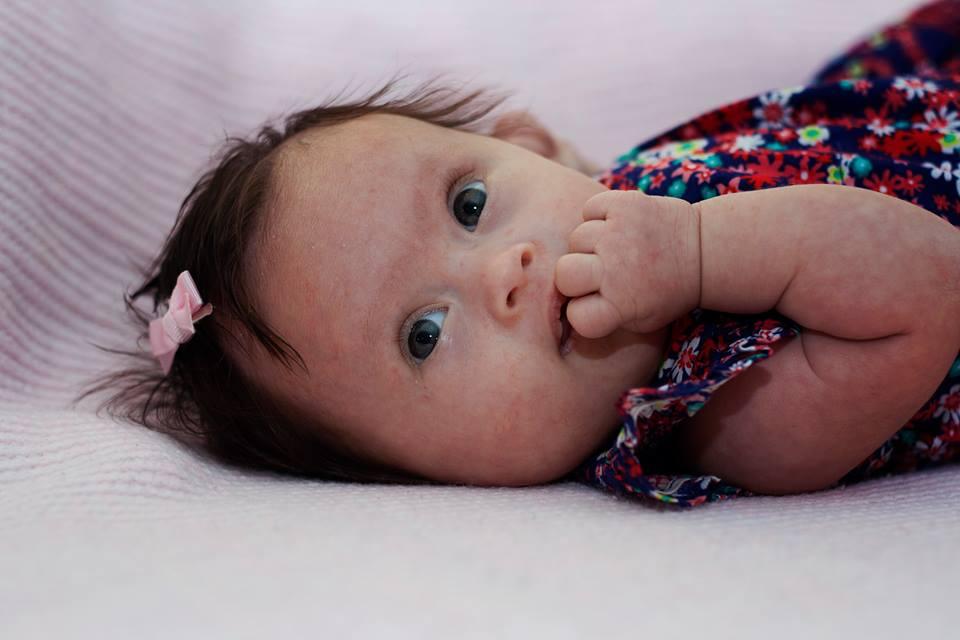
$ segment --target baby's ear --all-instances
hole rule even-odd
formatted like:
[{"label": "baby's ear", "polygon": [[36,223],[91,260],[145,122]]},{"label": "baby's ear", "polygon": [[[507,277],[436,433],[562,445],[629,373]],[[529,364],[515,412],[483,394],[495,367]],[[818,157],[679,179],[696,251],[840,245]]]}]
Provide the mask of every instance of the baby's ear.
[{"label": "baby's ear", "polygon": [[513,111],[502,114],[494,125],[491,136],[517,145],[525,148],[549,159],[556,159],[560,146],[555,138],[542,124],[526,111]]}]

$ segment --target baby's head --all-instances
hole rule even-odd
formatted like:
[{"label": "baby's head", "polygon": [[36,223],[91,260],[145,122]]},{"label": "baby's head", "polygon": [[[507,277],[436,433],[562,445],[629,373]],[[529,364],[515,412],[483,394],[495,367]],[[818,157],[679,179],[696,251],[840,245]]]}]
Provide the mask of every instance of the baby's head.
[{"label": "baby's head", "polygon": [[[288,117],[282,130],[265,126],[253,140],[230,139],[218,165],[194,186],[145,284],[132,297],[152,293],[154,308],[169,295],[181,270],[189,270],[204,301],[213,303],[213,315],[197,322],[195,336],[179,349],[168,377],[140,353],[141,366],[110,378],[127,386],[109,402],[115,414],[169,432],[173,423],[202,437],[209,449],[224,460],[314,476],[376,481],[434,481],[489,485],[527,485],[559,479],[603,443],[617,424],[617,398],[629,387],[646,382],[658,361],[664,333],[640,335],[619,331],[598,341],[566,336],[568,325],[559,323],[562,301],[554,283],[554,268],[588,198],[607,189],[591,177],[556,161],[558,142],[532,121],[524,129],[499,125],[491,136],[475,132],[478,122],[504,101],[482,102],[482,91],[466,95],[425,85],[400,99],[386,99],[390,83],[364,100],[303,111]],[[144,337],[149,315],[136,311]]]}]

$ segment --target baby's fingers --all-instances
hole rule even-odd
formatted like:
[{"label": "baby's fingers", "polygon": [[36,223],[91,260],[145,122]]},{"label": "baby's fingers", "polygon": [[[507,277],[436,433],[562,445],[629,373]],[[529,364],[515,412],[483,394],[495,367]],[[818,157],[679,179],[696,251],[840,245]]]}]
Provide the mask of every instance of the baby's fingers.
[{"label": "baby's fingers", "polygon": [[605,228],[605,221],[601,220],[591,220],[580,224],[569,234],[569,253],[594,253],[597,243],[601,236]]},{"label": "baby's fingers", "polygon": [[594,294],[569,301],[566,312],[567,318],[572,328],[579,334],[589,339],[601,338],[615,331],[621,324],[621,316],[618,310],[608,301],[599,294]]},{"label": "baby's fingers", "polygon": [[577,297],[599,290],[602,281],[603,267],[600,258],[594,254],[578,253],[570,253],[562,256],[557,260],[555,275],[557,289],[564,295],[570,298]]}]

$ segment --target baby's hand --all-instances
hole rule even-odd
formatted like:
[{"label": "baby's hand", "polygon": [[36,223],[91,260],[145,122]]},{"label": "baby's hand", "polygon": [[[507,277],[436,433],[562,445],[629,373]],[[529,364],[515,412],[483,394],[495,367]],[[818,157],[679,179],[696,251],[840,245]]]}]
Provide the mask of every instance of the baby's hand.
[{"label": "baby's hand", "polygon": [[592,197],[584,205],[583,222],[570,233],[568,253],[559,259],[556,266],[556,285],[560,292],[571,299],[567,307],[567,318],[574,330],[585,337],[593,339],[605,336],[620,328],[640,333],[657,331],[698,306],[700,299],[700,259],[699,210],[688,202],[675,198],[648,196],[639,191],[604,191]]}]

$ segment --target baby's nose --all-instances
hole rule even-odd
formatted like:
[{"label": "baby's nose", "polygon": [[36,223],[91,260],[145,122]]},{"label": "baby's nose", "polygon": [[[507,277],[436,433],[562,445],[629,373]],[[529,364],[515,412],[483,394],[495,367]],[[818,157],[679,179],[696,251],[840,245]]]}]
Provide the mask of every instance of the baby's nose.
[{"label": "baby's nose", "polygon": [[488,308],[492,316],[503,322],[509,322],[519,316],[523,311],[522,307],[528,304],[528,288],[530,268],[534,260],[535,248],[531,242],[515,243],[492,256],[485,268],[483,286]]}]

